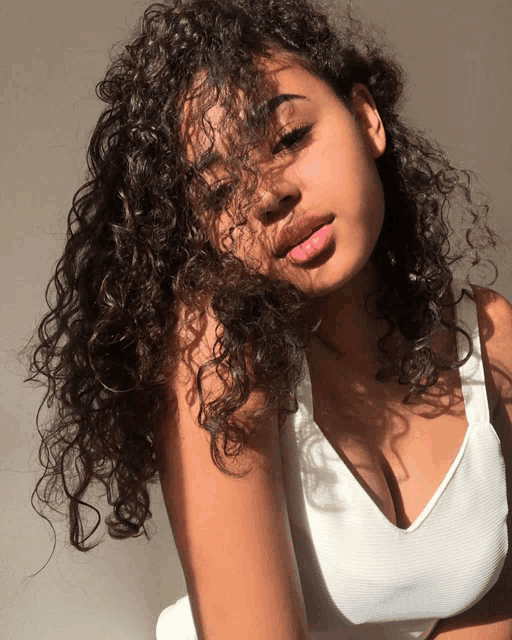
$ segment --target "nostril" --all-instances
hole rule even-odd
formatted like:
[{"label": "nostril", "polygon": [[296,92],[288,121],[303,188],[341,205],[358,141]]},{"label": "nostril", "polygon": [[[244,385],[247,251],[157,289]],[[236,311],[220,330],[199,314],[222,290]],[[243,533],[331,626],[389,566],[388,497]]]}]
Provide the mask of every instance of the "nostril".
[{"label": "nostril", "polygon": [[300,193],[288,193],[280,198],[270,196],[268,198],[262,198],[256,210],[256,218],[263,224],[268,225],[280,220],[288,215],[301,199]]},{"label": "nostril", "polygon": [[284,215],[282,211],[265,211],[261,217],[261,222],[266,225],[270,225],[277,221],[281,219]]}]

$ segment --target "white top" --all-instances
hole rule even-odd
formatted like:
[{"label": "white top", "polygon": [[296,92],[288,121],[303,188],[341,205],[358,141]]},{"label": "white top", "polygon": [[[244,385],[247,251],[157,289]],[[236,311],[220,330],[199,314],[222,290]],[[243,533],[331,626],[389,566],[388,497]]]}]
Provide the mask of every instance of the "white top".
[{"label": "white top", "polygon": [[[474,350],[472,356],[460,370],[468,427],[463,443],[446,476],[418,518],[405,530],[394,526],[380,510],[335,451],[313,419],[312,392],[307,362],[298,392],[299,410],[288,419],[281,433],[283,476],[292,536],[303,589],[311,640],[422,640],[428,637],[440,618],[452,617],[470,608],[488,592],[498,579],[508,551],[507,518],[508,511],[504,461],[498,436],[490,421],[475,303],[465,295],[457,307],[458,323],[472,335]],[[186,595],[161,613],[156,628],[156,640],[197,640],[189,601]],[[459,357],[467,354],[467,341],[457,333]],[[455,282],[454,292],[458,300],[461,285]]]}]

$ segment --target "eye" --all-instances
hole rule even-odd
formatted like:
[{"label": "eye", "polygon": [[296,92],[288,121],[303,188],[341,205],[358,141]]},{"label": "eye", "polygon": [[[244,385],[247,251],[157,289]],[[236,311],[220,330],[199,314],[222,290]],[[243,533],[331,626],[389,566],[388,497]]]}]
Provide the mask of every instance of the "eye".
[{"label": "eye", "polygon": [[284,151],[290,151],[299,147],[300,143],[304,142],[306,138],[313,128],[311,124],[302,126],[296,127],[284,134],[277,143],[272,152],[275,155],[283,152]]}]

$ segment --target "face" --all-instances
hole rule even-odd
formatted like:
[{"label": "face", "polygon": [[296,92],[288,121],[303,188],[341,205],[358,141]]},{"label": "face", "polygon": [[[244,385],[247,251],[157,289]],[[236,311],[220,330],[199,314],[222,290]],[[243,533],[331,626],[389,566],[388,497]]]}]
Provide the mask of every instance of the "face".
[{"label": "face", "polygon": [[[235,230],[231,250],[249,264],[263,272],[283,278],[314,295],[325,295],[347,284],[365,268],[376,243],[383,223],[384,211],[383,188],[374,162],[385,150],[385,133],[372,97],[363,85],[354,85],[351,102],[347,107],[326,83],[293,62],[275,58],[265,66],[275,85],[278,105],[273,114],[276,137],[272,139],[268,156],[262,155],[259,164],[261,183],[256,199],[248,211],[246,223]],[[228,229],[233,229],[232,212],[226,210],[211,223],[212,238],[219,248],[225,249]],[[208,172],[206,178],[213,185],[223,184],[222,169],[220,165]],[[224,153],[221,134],[216,131],[216,149],[220,154]],[[209,115],[213,123],[221,117],[215,106]]]}]

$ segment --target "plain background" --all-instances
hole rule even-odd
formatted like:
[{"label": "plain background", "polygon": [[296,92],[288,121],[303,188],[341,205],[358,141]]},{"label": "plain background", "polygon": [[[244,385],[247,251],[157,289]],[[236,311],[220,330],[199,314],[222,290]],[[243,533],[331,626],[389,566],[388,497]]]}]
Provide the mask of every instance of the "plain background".
[{"label": "plain background", "polygon": [[[57,522],[58,546],[48,566],[32,580],[23,580],[40,569],[49,557],[53,543],[49,526],[32,510],[29,499],[39,473],[37,449],[39,443],[34,420],[43,392],[22,384],[22,374],[15,355],[32,332],[44,307],[44,289],[64,244],[65,220],[73,194],[84,179],[86,142],[102,107],[93,90],[107,68],[110,45],[125,39],[147,3],[133,0],[109,0],[25,2],[3,0],[0,7],[1,171],[1,348],[2,442],[0,461],[1,540],[0,559],[0,629],[7,640],[56,640],[73,638],[97,640],[153,640],[156,620],[161,610],[186,593],[186,586],[159,490],[153,491],[153,537],[121,542],[108,538],[90,554],[80,554],[65,547],[66,532]],[[493,222],[506,243],[495,259],[502,273],[493,288],[512,300],[511,265],[508,252],[512,230],[509,192],[512,173],[510,112],[512,53],[511,45],[512,5],[509,0],[435,0],[416,2],[401,0],[360,0],[353,5],[361,8],[368,19],[384,28],[410,78],[406,116],[440,142],[454,163],[477,172],[491,195]],[[334,13],[340,4],[333,0],[329,4]]]}]

